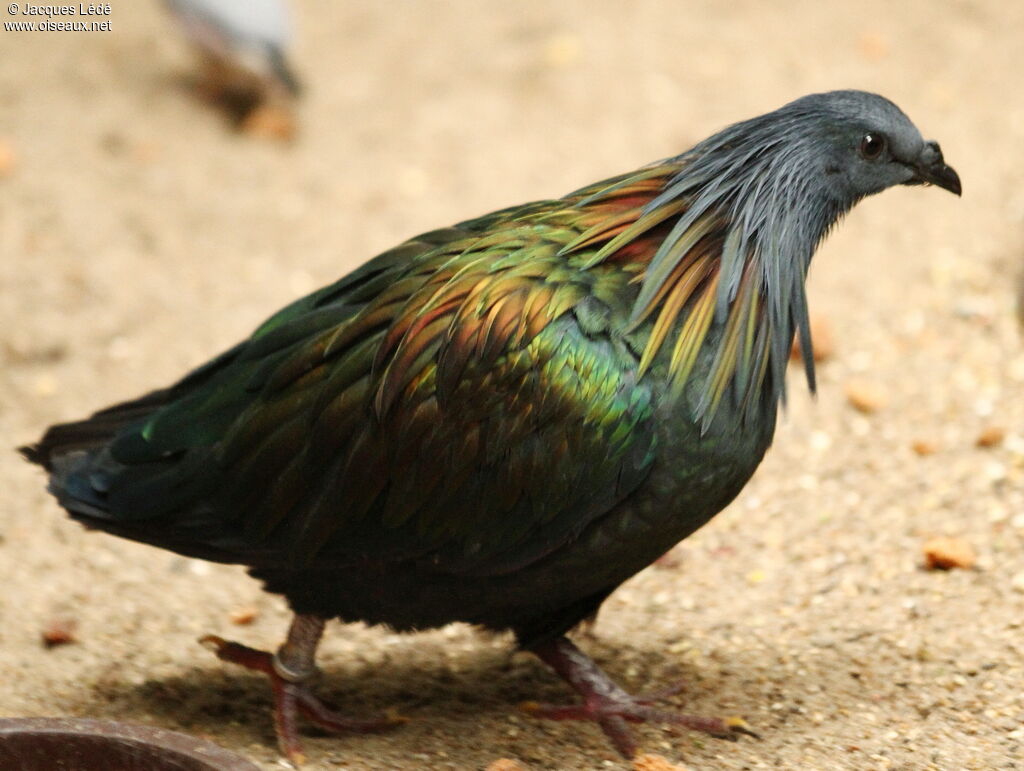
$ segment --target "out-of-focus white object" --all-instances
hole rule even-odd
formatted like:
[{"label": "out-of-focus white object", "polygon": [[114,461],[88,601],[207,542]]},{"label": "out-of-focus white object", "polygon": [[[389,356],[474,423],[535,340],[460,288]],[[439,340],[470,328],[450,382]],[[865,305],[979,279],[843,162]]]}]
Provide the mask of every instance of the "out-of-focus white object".
[{"label": "out-of-focus white object", "polygon": [[292,40],[292,19],[286,0],[163,0],[203,59],[204,71],[201,86],[207,96],[233,110],[244,128],[254,120],[261,121],[264,109],[288,114],[290,120],[294,99],[299,91],[299,83],[286,58],[286,52]]}]

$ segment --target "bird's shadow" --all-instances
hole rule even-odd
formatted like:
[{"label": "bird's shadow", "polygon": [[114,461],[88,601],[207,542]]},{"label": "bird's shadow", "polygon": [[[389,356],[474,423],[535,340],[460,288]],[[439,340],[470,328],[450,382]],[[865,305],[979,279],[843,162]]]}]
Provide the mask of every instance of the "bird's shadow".
[{"label": "bird's shadow", "polygon": [[[457,736],[463,744],[477,742],[484,747],[496,741],[488,726],[507,726],[509,719],[518,714],[525,725],[550,726],[549,721],[532,721],[516,708],[523,701],[573,703],[578,697],[538,660],[486,642],[477,646],[461,644],[453,651],[441,640],[422,641],[412,634],[387,647],[386,656],[374,655],[363,661],[329,657],[314,691],[329,705],[348,717],[371,718],[391,710],[411,719],[401,730],[413,747],[433,737]],[[215,737],[230,732],[236,742],[274,745],[270,692],[265,676],[219,662],[211,656],[209,664],[196,666],[185,673],[133,683],[111,677],[71,698],[80,703],[67,705],[74,714],[95,714],[98,701],[103,716],[156,723],[171,729]],[[681,683],[683,687],[665,701],[665,708],[717,715],[723,693],[751,705],[766,704],[772,699],[771,688],[759,674],[769,662],[746,661],[730,662],[729,669],[707,668],[683,661],[662,649],[637,647],[619,639],[588,638],[580,644],[616,682],[636,693],[654,692]],[[582,745],[608,750],[597,730],[577,735]],[[311,726],[304,726],[304,735],[319,735]]]}]

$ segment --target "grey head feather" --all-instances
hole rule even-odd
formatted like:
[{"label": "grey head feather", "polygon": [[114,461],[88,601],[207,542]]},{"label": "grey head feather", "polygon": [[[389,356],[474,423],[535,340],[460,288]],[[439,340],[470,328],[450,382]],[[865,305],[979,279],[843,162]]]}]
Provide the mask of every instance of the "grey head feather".
[{"label": "grey head feather", "polygon": [[[811,337],[804,284],[811,257],[832,226],[862,198],[897,184],[913,184],[922,181],[916,167],[928,148],[916,127],[894,103],[874,93],[846,90],[806,96],[764,115],[729,126],[672,160],[685,165],[648,206],[646,212],[682,198],[689,204],[651,261],[635,305],[634,321],[688,250],[675,248],[705,217],[720,217],[728,227],[721,250],[715,324],[723,325],[747,263],[755,265],[758,288],[766,302],[772,396],[772,403],[785,398],[784,375],[794,331],[799,334],[808,384],[813,392],[815,384]],[[862,148],[866,136],[883,137],[884,153],[876,158],[865,157]]]}]

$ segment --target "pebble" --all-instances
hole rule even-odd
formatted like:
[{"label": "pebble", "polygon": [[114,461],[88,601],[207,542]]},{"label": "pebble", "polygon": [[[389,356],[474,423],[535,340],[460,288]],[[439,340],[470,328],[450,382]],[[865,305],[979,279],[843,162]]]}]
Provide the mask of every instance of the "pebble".
[{"label": "pebble", "polygon": [[241,125],[241,130],[248,135],[263,139],[287,141],[294,139],[297,132],[296,120],[290,110],[274,105],[264,105],[252,111],[244,120]]},{"label": "pebble", "polygon": [[963,538],[940,536],[928,540],[925,544],[923,549],[925,561],[925,567],[930,570],[940,569],[945,570],[956,568],[967,569],[972,567],[976,561],[976,556],[972,547]]},{"label": "pebble", "polygon": [[887,402],[887,398],[884,390],[878,383],[864,380],[853,380],[848,383],[846,389],[846,396],[849,404],[861,413],[872,414],[884,407]]},{"label": "pebble", "polygon": [[78,625],[75,619],[65,616],[58,616],[51,619],[46,625],[41,634],[43,644],[47,649],[77,642],[76,630]]},{"label": "pebble", "polygon": [[486,771],[528,771],[527,767],[523,765],[516,760],[508,758],[500,758],[490,763],[486,768]]},{"label": "pebble", "polygon": [[993,425],[985,428],[977,437],[975,441],[975,445],[980,448],[990,448],[1000,445],[1004,440],[1006,433],[1002,427]]},{"label": "pebble", "polygon": [[234,610],[229,615],[229,619],[233,624],[240,625],[250,625],[258,617],[259,611],[253,607],[246,607]]},{"label": "pebble", "polygon": [[[810,324],[813,352],[812,357],[814,361],[820,363],[832,358],[836,350],[835,337],[830,323],[824,316],[811,314]],[[790,354],[792,360],[801,360],[802,352],[798,336],[793,343]]]},{"label": "pebble", "polygon": [[13,147],[7,139],[0,138],[0,177],[9,175],[12,172],[15,165],[15,155]]},{"label": "pebble", "polygon": [[633,759],[633,771],[687,771],[687,767],[682,765],[673,763],[661,755],[644,753],[637,756]]}]

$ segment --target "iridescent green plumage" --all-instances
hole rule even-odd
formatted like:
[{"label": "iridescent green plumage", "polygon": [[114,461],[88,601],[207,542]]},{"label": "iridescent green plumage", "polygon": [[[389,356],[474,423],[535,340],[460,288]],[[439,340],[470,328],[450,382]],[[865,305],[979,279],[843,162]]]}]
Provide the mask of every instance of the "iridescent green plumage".
[{"label": "iridescent green plumage", "polygon": [[[276,684],[279,736],[288,754],[299,754],[291,713],[304,703],[307,716],[324,716],[285,687],[306,677],[325,617],[415,629],[462,621],[511,631],[586,697],[584,708],[548,712],[597,719],[624,755],[632,749],[624,721],[658,719],[713,733],[734,733],[736,722],[673,717],[632,702],[560,635],[597,609],[610,592],[724,508],[751,477],[772,439],[791,341],[799,333],[809,383],[814,377],[803,279],[815,247],[835,221],[862,197],[894,184],[936,183],[958,193],[960,181],[894,104],[856,91],[806,97],[765,116],[731,126],[677,158],[584,188],[561,199],[513,207],[408,241],[270,318],[248,339],[171,387],[49,431],[25,456],[50,470],[50,489],[73,516],[99,529],[194,556],[246,565],[269,589],[286,596],[299,617],[277,660],[213,639],[220,656],[267,673]],[[866,131],[888,133],[892,157],[859,152]]]},{"label": "iridescent green plumage", "polygon": [[[289,306],[261,325],[252,338],[156,398],[162,404],[141,421],[121,426],[93,477],[102,477],[103,509],[124,523],[148,520],[147,539],[197,554],[261,567],[342,565],[364,559],[428,559],[473,574],[503,573],[529,563],[565,542],[631,492],[645,477],[658,449],[651,416],[662,385],[677,396],[690,379],[712,323],[722,229],[717,218],[702,220],[677,248],[685,253],[649,305],[631,320],[640,283],[672,217],[685,208],[686,200],[648,207],[680,165],[669,163],[583,189],[563,199],[518,207],[416,238],[376,258],[345,278]],[[700,379],[710,398],[688,408],[711,417],[729,388],[749,399],[766,375],[757,299],[745,281],[715,350],[714,365]]]}]

